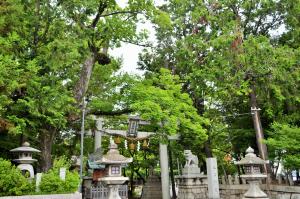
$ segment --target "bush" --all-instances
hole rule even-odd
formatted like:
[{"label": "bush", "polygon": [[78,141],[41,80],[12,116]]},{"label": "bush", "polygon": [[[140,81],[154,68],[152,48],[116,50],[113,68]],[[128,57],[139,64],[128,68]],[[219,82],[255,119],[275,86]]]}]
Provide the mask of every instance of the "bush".
[{"label": "bush", "polygon": [[20,170],[13,165],[12,165],[10,161],[0,158],[0,196],[7,196],[22,195],[29,194],[29,193],[34,191],[34,185],[27,179],[23,176]]},{"label": "bush", "polygon": [[[51,169],[46,173],[42,175],[42,177],[40,185],[40,191],[43,193],[49,194],[60,193],[71,193],[75,192],[78,188],[78,187],[80,180],[78,173],[76,172],[69,171],[70,165],[70,161],[68,161],[64,156],[58,159],[55,159],[53,168]],[[66,177],[65,181],[61,180],[59,175],[59,171],[62,167],[66,168]]]}]

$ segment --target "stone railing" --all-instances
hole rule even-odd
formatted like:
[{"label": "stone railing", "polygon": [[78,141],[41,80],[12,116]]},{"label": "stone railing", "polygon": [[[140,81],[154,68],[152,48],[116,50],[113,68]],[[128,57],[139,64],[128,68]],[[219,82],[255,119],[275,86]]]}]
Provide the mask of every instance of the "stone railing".
[{"label": "stone railing", "polygon": [[[225,176],[223,176],[219,179],[219,183],[223,185],[233,185],[246,184],[246,180],[245,179],[241,179],[241,182],[240,180],[238,176],[238,175],[233,176],[229,175],[228,174],[226,179]],[[275,179],[277,180],[272,180],[272,184],[281,185],[290,186],[294,186],[295,184],[295,182],[293,181],[291,176],[286,177],[280,176],[279,176]]]},{"label": "stone railing", "polygon": [[[241,184],[238,176],[231,177],[233,176],[228,175],[226,181],[224,177],[223,176],[220,180],[220,193],[221,199],[242,199],[244,194],[249,188],[249,184],[247,184],[245,180],[244,181],[243,179]],[[268,196],[271,199],[300,199],[300,186],[291,186],[283,184],[284,183],[288,184],[286,183],[290,182],[287,180],[283,180],[276,183],[280,183],[282,184],[272,185],[261,184],[260,186]]]}]

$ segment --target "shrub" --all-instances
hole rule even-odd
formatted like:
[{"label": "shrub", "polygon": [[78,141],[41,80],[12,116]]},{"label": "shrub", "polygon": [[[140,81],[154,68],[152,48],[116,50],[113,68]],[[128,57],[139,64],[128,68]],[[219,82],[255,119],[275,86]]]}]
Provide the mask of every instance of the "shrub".
[{"label": "shrub", "polygon": [[13,165],[12,165],[10,161],[0,158],[0,196],[7,196],[22,195],[29,194],[29,193],[34,191],[34,185],[27,179],[23,176],[20,170]]},{"label": "shrub", "polygon": [[[53,168],[48,171],[47,173],[43,174],[40,185],[40,191],[43,193],[51,194],[52,193],[70,193],[75,192],[78,188],[78,187],[80,180],[78,173],[76,172],[69,171],[70,165],[70,161],[68,160],[63,156],[61,158],[57,159],[55,159],[54,163]],[[59,169],[63,167],[66,168],[66,176],[65,181],[61,180],[59,174]]]}]

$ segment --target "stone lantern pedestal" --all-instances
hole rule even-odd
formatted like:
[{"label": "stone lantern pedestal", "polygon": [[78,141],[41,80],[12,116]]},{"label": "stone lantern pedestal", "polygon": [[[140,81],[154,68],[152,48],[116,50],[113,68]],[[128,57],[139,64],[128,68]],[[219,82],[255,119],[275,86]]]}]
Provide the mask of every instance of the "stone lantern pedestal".
[{"label": "stone lantern pedestal", "polygon": [[207,176],[203,175],[200,173],[200,169],[198,166],[198,160],[197,156],[193,155],[190,150],[185,150],[184,152],[186,159],[186,163],[182,171],[182,175],[176,176],[176,180],[178,184],[178,199],[206,199],[208,198],[207,193],[208,193],[207,189]]},{"label": "stone lantern pedestal", "polygon": [[267,194],[262,191],[259,186],[261,179],[263,179],[267,178],[267,175],[261,173],[261,166],[267,163],[267,162],[258,157],[254,154],[254,150],[250,147],[246,150],[246,156],[241,160],[240,161],[235,163],[235,164],[240,165],[244,167],[245,173],[245,174],[240,176],[246,180],[249,184],[250,185],[248,190],[244,195],[243,199],[268,199],[268,198]]}]

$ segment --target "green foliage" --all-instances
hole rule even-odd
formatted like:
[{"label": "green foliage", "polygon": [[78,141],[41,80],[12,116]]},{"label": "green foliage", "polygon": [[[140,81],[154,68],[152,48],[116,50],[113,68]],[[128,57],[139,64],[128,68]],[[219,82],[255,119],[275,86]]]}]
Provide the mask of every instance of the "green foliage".
[{"label": "green foliage", "polygon": [[275,150],[276,156],[272,158],[274,158],[278,159],[278,157],[281,162],[282,160],[283,165],[286,169],[290,171],[291,170],[300,168],[300,148],[299,144],[300,140],[300,128],[297,126],[281,123],[276,123],[276,122],[272,125],[272,129],[270,133],[270,138],[268,138],[266,142],[269,147],[273,150]]},{"label": "green foliage", "polygon": [[[158,42],[156,48],[145,50],[140,56],[140,67],[150,72],[158,72],[162,66],[171,70],[175,74],[179,75],[183,90],[189,94],[198,113],[213,121],[216,128],[209,127],[207,133],[210,146],[215,149],[213,154],[218,155],[218,151],[230,152],[233,156],[238,157],[248,145],[255,146],[255,135],[250,113],[250,93],[254,95],[257,101],[257,106],[262,109],[261,114],[263,128],[267,133],[273,122],[284,117],[283,122],[292,118],[299,118],[299,36],[299,1],[289,1],[234,1],[228,0],[207,2],[195,0],[180,1],[176,0],[171,0],[162,6],[162,10],[170,15],[172,31],[166,31],[164,27],[157,26],[156,30]],[[289,27],[285,31],[278,31],[282,25]],[[218,126],[225,127],[221,132]]]},{"label": "green foliage", "polygon": [[13,196],[29,194],[29,193],[34,191],[34,184],[33,184],[27,179],[23,176],[20,170],[13,165],[12,165],[10,161],[0,158],[0,196]]},{"label": "green foliage", "polygon": [[[73,121],[79,118],[80,100],[75,101],[74,96],[77,90],[79,79],[84,72],[86,60],[92,60],[89,65],[92,72],[91,77],[85,77],[83,82],[91,82],[85,86],[89,90],[84,92],[86,99],[93,99],[91,107],[100,111],[111,112],[121,97],[115,95],[116,88],[113,87],[115,80],[112,76],[120,67],[120,61],[101,51],[120,46],[122,42],[138,43],[144,41],[147,36],[143,30],[139,31],[137,28],[138,14],[145,16],[151,20],[157,15],[163,15],[163,12],[154,12],[155,8],[151,0],[139,0],[129,1],[125,7],[120,7],[116,1],[97,1],[93,0],[79,1],[41,1],[37,2],[29,1],[8,0],[1,4],[0,15],[0,131],[22,134],[26,138],[34,140],[39,139],[40,149],[44,152],[52,152],[51,146],[52,142],[60,142],[62,148],[61,142],[65,136],[61,132],[65,131],[74,132],[78,129],[78,125]],[[43,169],[47,170],[50,164],[44,164],[50,162],[49,156],[41,156]],[[78,141],[74,135],[70,135],[67,139]],[[3,121],[8,125],[2,125]],[[76,146],[75,142],[71,148]]]},{"label": "green foliage", "polygon": [[154,75],[132,88],[130,97],[133,101],[131,108],[143,118],[143,119],[151,121],[155,125],[159,124],[158,131],[163,136],[181,133],[182,135],[190,133],[194,135],[195,140],[206,141],[205,129],[202,127],[209,124],[209,121],[204,118],[199,116],[193,105],[192,101],[186,93],[182,93],[180,84],[179,83],[179,77],[171,74],[169,70],[161,69],[160,74]]},{"label": "green foliage", "polygon": [[[40,187],[41,192],[46,194],[63,193],[71,193],[75,192],[78,188],[80,182],[79,175],[76,171],[69,171],[70,165],[70,161],[65,158],[67,157],[62,156],[62,157],[55,159],[53,167],[46,173],[42,175],[42,177]],[[61,180],[59,174],[60,167],[61,168],[66,168],[66,177],[65,181]]]}]

